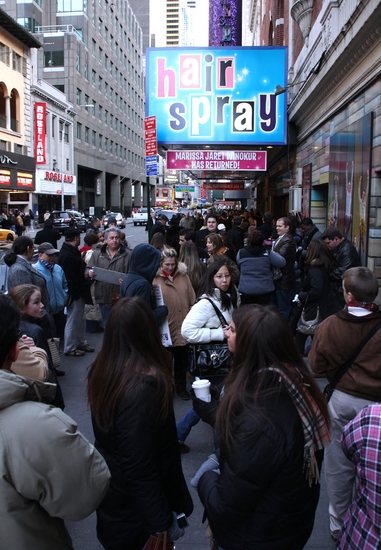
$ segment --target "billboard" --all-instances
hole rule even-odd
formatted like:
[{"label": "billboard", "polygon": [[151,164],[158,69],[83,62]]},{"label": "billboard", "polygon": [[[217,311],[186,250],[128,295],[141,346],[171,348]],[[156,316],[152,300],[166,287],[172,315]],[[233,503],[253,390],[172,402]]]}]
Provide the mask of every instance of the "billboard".
[{"label": "billboard", "polygon": [[275,95],[276,85],[287,86],[287,47],[254,47],[214,48],[147,48],[146,109],[146,116],[156,116],[157,126],[157,139],[159,144],[196,144],[285,145],[287,140],[287,94]]},{"label": "billboard", "polygon": [[267,151],[246,151],[212,150],[208,151],[198,150],[174,150],[166,152],[167,160],[167,167],[172,169],[181,170],[223,170],[245,171],[249,170],[258,171],[266,171],[267,167]]}]

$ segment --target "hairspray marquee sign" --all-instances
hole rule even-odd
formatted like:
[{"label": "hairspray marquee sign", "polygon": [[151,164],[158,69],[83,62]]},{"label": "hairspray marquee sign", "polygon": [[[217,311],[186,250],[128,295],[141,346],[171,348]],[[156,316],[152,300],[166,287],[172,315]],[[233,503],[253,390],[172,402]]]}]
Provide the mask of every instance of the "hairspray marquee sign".
[{"label": "hairspray marquee sign", "polygon": [[275,96],[276,85],[287,86],[287,47],[242,47],[240,48],[147,48],[147,65],[146,116],[156,116],[158,144],[216,144],[281,145],[286,144],[287,112],[286,94]]}]

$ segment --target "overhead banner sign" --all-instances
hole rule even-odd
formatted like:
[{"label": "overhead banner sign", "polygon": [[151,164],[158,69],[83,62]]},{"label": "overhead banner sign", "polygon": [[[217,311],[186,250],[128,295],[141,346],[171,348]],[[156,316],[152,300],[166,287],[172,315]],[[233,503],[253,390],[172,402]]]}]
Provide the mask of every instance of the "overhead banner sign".
[{"label": "overhead banner sign", "polygon": [[36,164],[46,164],[46,103],[40,102],[35,102],[34,107],[34,155],[36,160]]},{"label": "overhead banner sign", "polygon": [[224,191],[231,190],[244,190],[244,182],[242,181],[232,181],[224,183],[218,182],[204,182],[204,189],[209,190],[220,190]]},{"label": "overhead banner sign", "polygon": [[156,120],[155,116],[145,117],[145,137],[146,159],[146,176],[157,176],[158,172],[157,163],[157,143]]},{"label": "overhead banner sign", "polygon": [[239,151],[217,150],[174,150],[172,151],[167,151],[167,166],[169,169],[182,170],[219,170],[224,171],[228,170],[241,171],[266,171],[267,167],[267,151]]},{"label": "overhead banner sign", "polygon": [[287,86],[287,47],[248,47],[226,48],[147,48],[146,107],[147,116],[155,115],[157,119],[157,138],[159,144],[229,144],[284,145],[287,141],[287,94],[275,95],[276,85]]}]

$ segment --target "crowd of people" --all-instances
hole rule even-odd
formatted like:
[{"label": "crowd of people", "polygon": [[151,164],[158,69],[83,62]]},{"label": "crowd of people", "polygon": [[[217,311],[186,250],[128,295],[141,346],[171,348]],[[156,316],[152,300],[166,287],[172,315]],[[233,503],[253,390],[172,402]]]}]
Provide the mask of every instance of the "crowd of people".
[{"label": "crowd of people", "polygon": [[[184,518],[192,515],[193,503],[181,467],[181,455],[191,451],[185,439],[201,420],[211,425],[213,451],[191,481],[204,507],[212,548],[220,550],[303,549],[311,534],[318,502],[323,458],[329,499],[330,531],[339,549],[378,548],[381,539],[380,484],[377,462],[381,457],[380,396],[381,309],[376,303],[379,285],[373,271],[360,265],[355,247],[336,227],[321,232],[310,219],[273,218],[272,213],[237,212],[177,217],[159,215],[153,226],[151,244],[138,244],[132,251],[112,217],[105,232],[93,217],[82,246],[79,229],[69,228],[59,251],[55,232],[47,218],[37,242],[25,235],[18,236],[5,258],[8,269],[7,293],[0,296],[0,440],[4,455],[0,485],[1,534],[8,547],[71,548],[70,537],[64,525],[64,519],[81,519],[96,509],[98,538],[105,550],[148,550],[163,531],[172,542],[184,535]],[[86,381],[95,441],[95,449],[78,431],[75,422],[63,412],[65,405],[58,377],[66,374],[54,364],[53,346],[58,337],[63,354],[74,359],[93,353]],[[192,379],[211,382],[209,401],[197,398],[191,386]],[[173,406],[175,395],[192,404],[176,426]],[[103,332],[103,344],[97,356],[87,341],[86,332]],[[317,377],[326,377],[329,383],[329,403],[317,385]],[[163,341],[164,322],[169,327],[170,346]],[[35,245],[39,254],[32,266]]]}]

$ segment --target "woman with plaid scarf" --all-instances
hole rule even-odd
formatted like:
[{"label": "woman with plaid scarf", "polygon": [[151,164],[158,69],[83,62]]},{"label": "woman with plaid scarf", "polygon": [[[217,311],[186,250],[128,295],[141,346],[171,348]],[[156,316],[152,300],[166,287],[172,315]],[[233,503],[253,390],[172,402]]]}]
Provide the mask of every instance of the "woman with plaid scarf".
[{"label": "woman with plaid scarf", "polygon": [[217,548],[224,550],[297,550],[303,548],[312,532],[320,488],[319,480],[324,448],[329,442],[327,405],[324,398],[298,352],[290,329],[281,314],[271,307],[255,306],[249,308],[237,331],[233,366],[225,382],[224,393],[218,408],[216,425],[220,446],[220,459],[219,470],[208,470],[202,476],[197,487]]}]

